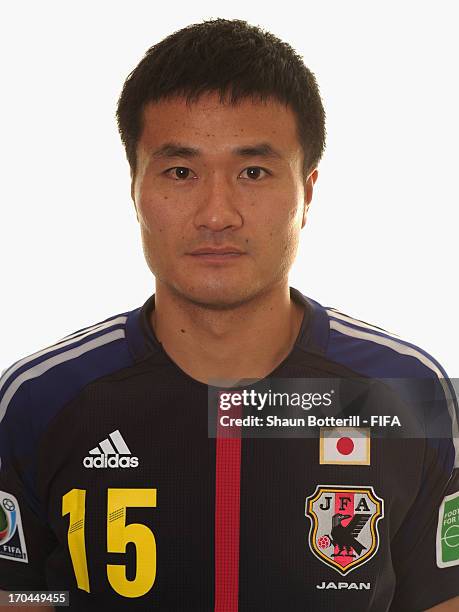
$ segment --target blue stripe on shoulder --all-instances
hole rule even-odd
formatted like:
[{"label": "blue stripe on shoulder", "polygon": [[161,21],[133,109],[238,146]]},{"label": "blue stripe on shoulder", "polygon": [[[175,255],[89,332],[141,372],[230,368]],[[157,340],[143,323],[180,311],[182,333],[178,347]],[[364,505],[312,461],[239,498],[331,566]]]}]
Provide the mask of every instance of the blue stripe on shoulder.
[{"label": "blue stripe on shoulder", "polygon": [[[67,337],[50,346],[15,362],[5,371],[0,379],[0,402],[2,401],[2,397],[5,392],[5,388],[11,381],[34,367],[55,356],[62,354],[82,345],[93,339],[100,337],[110,331],[117,329],[124,330],[126,317],[124,315],[123,320],[107,327],[94,326],[94,329],[86,328],[91,331],[85,331],[76,335]],[[2,413],[0,408],[0,419]]]},{"label": "blue stripe on shoulder", "polygon": [[36,449],[41,435],[55,415],[82,391],[84,387],[97,379],[134,364],[134,358],[129,347],[126,337],[125,325],[116,325],[103,330],[95,330],[95,333],[83,338],[77,337],[65,346],[59,344],[44,352],[16,369],[10,368],[0,380],[2,387],[0,393],[0,456],[3,464],[7,465],[10,461],[28,466],[21,474],[25,487],[24,493],[32,506],[37,512],[41,512],[35,490],[36,468]]},{"label": "blue stripe on shoulder", "polygon": [[[414,344],[388,334],[338,319],[330,318],[330,335],[326,356],[348,367],[357,373],[377,379],[384,379],[386,383],[404,395],[409,392],[413,400],[423,407],[428,432],[429,444],[434,444],[436,436],[440,438],[437,442],[447,446],[449,450],[448,456],[456,457],[454,465],[459,465],[458,419],[459,407],[455,390],[444,369],[438,361],[427,352]],[[420,379],[430,379],[430,387],[421,386]]]},{"label": "blue stripe on shoulder", "polygon": [[124,323],[102,329],[96,328],[88,335],[78,336],[68,341],[54,345],[18,362],[6,371],[0,381],[0,434],[7,432],[7,437],[0,440],[0,454],[5,456],[5,449],[9,447],[8,438],[13,436],[15,454],[27,453],[34,446],[34,442],[57,412],[72,399],[87,385],[97,379],[133,364],[134,360],[128,345]]},{"label": "blue stripe on shoulder", "polygon": [[329,358],[339,362],[348,367],[365,375],[381,378],[386,377],[431,377],[440,375],[446,378],[447,374],[438,361],[423,349],[409,342],[386,333],[336,319],[330,317],[330,337],[326,354]]}]

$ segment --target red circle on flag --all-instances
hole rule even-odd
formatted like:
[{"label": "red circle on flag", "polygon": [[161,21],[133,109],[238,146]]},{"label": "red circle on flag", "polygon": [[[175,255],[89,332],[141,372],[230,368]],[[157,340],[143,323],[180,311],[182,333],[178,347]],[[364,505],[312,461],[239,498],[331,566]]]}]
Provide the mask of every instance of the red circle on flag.
[{"label": "red circle on flag", "polygon": [[343,437],[337,440],[337,449],[340,454],[345,455],[349,455],[354,449],[354,444],[351,438],[347,437]]}]

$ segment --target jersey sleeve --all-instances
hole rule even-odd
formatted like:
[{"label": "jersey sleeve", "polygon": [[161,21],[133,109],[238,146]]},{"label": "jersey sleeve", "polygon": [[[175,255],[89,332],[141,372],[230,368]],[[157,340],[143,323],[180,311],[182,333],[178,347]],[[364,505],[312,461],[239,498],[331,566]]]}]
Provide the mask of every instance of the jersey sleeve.
[{"label": "jersey sleeve", "polygon": [[426,408],[425,449],[421,482],[417,497],[391,543],[391,552],[396,579],[396,589],[389,612],[421,612],[459,595],[459,470],[457,462],[457,398],[449,379],[436,379],[433,399]]},{"label": "jersey sleeve", "polygon": [[37,494],[36,483],[38,432],[34,422],[39,407],[35,405],[30,395],[27,383],[20,385],[10,382],[7,370],[0,380],[0,569],[0,589],[5,590],[23,589],[28,590],[46,590],[45,566],[47,557],[54,548],[55,539],[45,520],[43,506]]}]

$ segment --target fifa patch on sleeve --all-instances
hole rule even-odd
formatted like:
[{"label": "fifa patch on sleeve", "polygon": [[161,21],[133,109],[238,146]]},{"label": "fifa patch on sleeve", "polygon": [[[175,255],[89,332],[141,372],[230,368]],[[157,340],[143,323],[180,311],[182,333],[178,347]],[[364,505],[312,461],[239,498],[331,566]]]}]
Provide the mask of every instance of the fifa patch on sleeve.
[{"label": "fifa patch on sleeve", "polygon": [[5,491],[0,491],[0,558],[28,563],[28,560],[19,506],[15,496]]},{"label": "fifa patch on sleeve", "polygon": [[443,500],[439,510],[436,545],[436,560],[438,568],[442,568],[459,565],[459,492],[446,496]]}]

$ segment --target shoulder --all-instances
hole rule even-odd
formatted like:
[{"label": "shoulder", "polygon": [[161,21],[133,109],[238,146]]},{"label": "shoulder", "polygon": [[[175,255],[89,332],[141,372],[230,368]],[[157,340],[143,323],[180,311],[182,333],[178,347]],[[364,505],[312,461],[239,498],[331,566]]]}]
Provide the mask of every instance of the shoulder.
[{"label": "shoulder", "polygon": [[399,393],[402,390],[424,407],[424,417],[428,420],[431,433],[439,430],[442,423],[449,439],[453,443],[456,457],[454,465],[459,466],[459,428],[458,421],[459,407],[456,392],[452,382],[440,362],[423,348],[381,327],[356,318],[335,308],[323,308],[327,315],[329,332],[327,347],[327,357],[348,367],[358,375],[379,379]]},{"label": "shoulder", "polygon": [[72,333],[46,347],[20,359],[4,370],[0,378],[0,429],[11,418],[31,425],[35,423],[43,425],[51,419],[59,408],[75,397],[84,387],[95,380],[132,364],[134,360],[129,349],[126,336],[128,318],[132,311],[116,314]]},{"label": "shoulder", "polygon": [[446,378],[447,374],[438,360],[423,348],[396,334],[377,325],[356,318],[335,308],[329,307],[324,307],[328,319],[329,331],[329,340],[327,346],[327,355],[331,358],[344,363],[356,371],[366,375],[378,377],[407,377],[422,378],[426,377],[441,378]]}]

